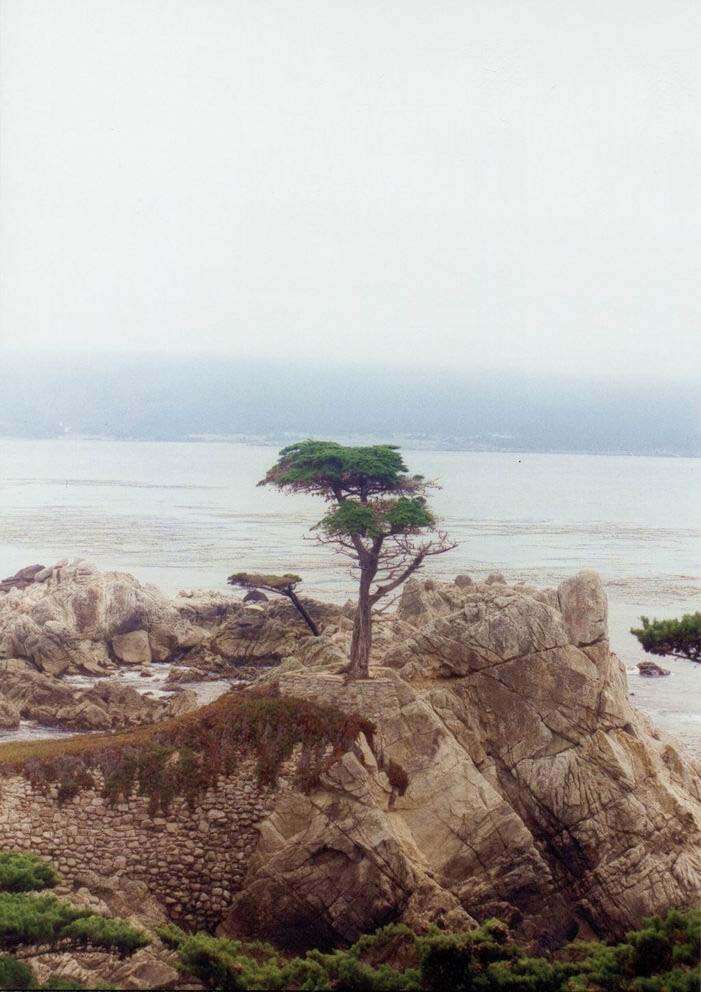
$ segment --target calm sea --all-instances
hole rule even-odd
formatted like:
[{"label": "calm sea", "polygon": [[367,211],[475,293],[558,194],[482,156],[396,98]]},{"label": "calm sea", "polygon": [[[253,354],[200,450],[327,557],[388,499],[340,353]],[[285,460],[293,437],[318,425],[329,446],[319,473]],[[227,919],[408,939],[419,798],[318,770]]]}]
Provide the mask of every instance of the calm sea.
[{"label": "calm sea", "polygon": [[[239,444],[0,440],[0,571],[3,577],[30,563],[85,556],[101,568],[127,571],[172,593],[185,588],[226,589],[226,575],[238,570],[293,571],[303,575],[308,594],[343,600],[353,591],[346,565],[315,544],[309,530],[323,511],[323,503],[310,497],[285,496],[255,486],[275,457],[275,448]],[[643,655],[628,630],[641,614],[666,618],[701,609],[701,516],[698,485],[701,459],[541,454],[406,451],[409,468],[441,483],[432,501],[451,536],[461,542],[456,550],[432,563],[429,572],[443,578],[467,571],[478,577],[494,570],[540,585],[553,585],[582,567],[592,567],[601,572],[609,595],[611,643],[630,669]],[[671,659],[661,662],[674,671],[670,678],[652,681],[629,675],[636,703],[697,751],[701,719],[701,665]]]}]

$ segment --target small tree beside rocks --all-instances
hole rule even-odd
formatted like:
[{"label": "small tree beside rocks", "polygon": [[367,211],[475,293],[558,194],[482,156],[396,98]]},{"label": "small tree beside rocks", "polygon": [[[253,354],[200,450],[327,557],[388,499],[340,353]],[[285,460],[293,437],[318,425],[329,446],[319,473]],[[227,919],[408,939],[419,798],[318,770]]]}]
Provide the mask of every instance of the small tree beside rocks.
[{"label": "small tree beside rocks", "polygon": [[287,597],[315,636],[319,636],[319,628],[295,593],[295,588],[302,580],[300,576],[292,574],[277,575],[241,572],[229,576],[227,581],[231,585],[251,591],[263,591]]}]

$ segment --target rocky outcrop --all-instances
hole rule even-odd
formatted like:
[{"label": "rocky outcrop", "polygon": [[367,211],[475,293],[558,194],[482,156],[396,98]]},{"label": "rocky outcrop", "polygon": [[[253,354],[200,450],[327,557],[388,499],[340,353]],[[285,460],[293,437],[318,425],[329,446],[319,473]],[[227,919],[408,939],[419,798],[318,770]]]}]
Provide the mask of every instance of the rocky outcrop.
[{"label": "rocky outcrop", "polygon": [[[395,918],[417,926],[465,927],[489,916],[500,916],[533,942],[556,945],[575,932],[613,936],[639,924],[644,916],[699,900],[701,783],[699,766],[630,706],[624,669],[607,644],[606,599],[597,575],[584,571],[553,590],[507,584],[498,572],[482,583],[463,575],[457,583],[409,580],[396,613],[378,617],[374,633],[374,666],[369,680],[347,684],[343,676],[352,624],[345,608],[307,603],[323,633],[314,638],[285,602],[247,605],[213,594],[177,597],[177,607],[127,576],[62,566],[46,576],[40,571],[0,594],[0,696],[23,717],[80,729],[116,730],[195,706],[190,690],[165,704],[103,679],[91,689],[76,689],[47,671],[134,664],[178,656],[196,681],[233,668],[260,672],[259,682],[276,682],[283,694],[316,700],[371,719],[376,732],[329,765],[310,795],[286,784],[266,802],[265,819],[246,817],[246,844],[224,872],[206,917],[226,934],[269,939],[293,949],[348,941]],[[173,870],[190,872],[193,890],[210,853],[199,839]],[[227,816],[212,789],[212,808],[196,827],[211,840],[211,820],[226,838]],[[145,844],[139,838],[122,869],[138,870]],[[61,813],[68,832],[78,814],[67,806]],[[93,807],[85,808],[80,832],[91,822]],[[8,813],[8,831],[24,820]],[[21,793],[28,811],[37,803]],[[177,895],[187,905],[187,885]]]},{"label": "rocky outcrop", "polygon": [[35,580],[37,575],[45,571],[45,566],[38,564],[34,564],[23,568],[13,575],[0,581],[0,593],[6,592],[12,589],[22,589],[32,584]]},{"label": "rocky outcrop", "polygon": [[0,697],[0,729],[6,730],[19,728],[20,723],[20,713],[18,708],[8,698]]},{"label": "rocky outcrop", "polygon": [[[122,665],[144,667],[153,662],[181,660],[205,670],[220,670],[233,666],[277,662],[296,651],[310,637],[309,630],[288,602],[243,603],[231,596],[215,592],[182,592],[171,602],[154,586],[146,585],[125,573],[99,572],[84,560],[71,563],[62,562],[51,568],[30,566],[0,584],[0,659],[27,659],[35,669],[49,675],[75,674],[102,675]],[[338,621],[348,624],[339,607],[305,600],[305,605],[321,628]]]},{"label": "rocky outcrop", "polygon": [[121,686],[109,681],[101,681],[89,689],[78,689],[50,676],[34,671],[8,671],[0,673],[0,719],[5,712],[18,718],[8,726],[17,727],[20,717],[49,726],[77,731],[118,730],[181,714],[195,708],[198,703],[194,692],[182,693],[166,701],[148,698],[128,686]]},{"label": "rocky outcrop", "polygon": [[[235,666],[277,664],[284,658],[305,653],[313,648],[317,640],[295,610],[286,601],[264,604],[239,604],[235,610],[229,610],[224,620],[217,626],[213,627],[207,640],[184,657],[185,663],[207,670]],[[353,624],[342,615],[341,607],[305,600],[304,604],[323,632],[343,626],[350,630]]]},{"label": "rocky outcrop", "polygon": [[393,918],[419,925],[436,920],[449,927],[495,915],[514,925],[526,939],[554,945],[576,932],[614,935],[637,925],[646,915],[697,902],[701,877],[701,781],[699,765],[658,732],[628,702],[625,672],[606,641],[606,599],[596,574],[585,571],[552,591],[505,585],[501,576],[486,584],[407,583],[391,636],[381,637],[370,681],[349,683],[302,658],[288,658],[276,674],[281,691],[361,713],[375,723],[376,734],[330,768],[311,795],[284,789],[272,815],[261,826],[260,842],[242,886],[220,928],[225,934],[266,937],[291,948],[346,941]]},{"label": "rocky outcrop", "polygon": [[53,676],[68,673],[101,674],[118,664],[144,665],[153,660],[163,661],[176,658],[200,644],[206,638],[206,630],[188,619],[153,586],[142,584],[128,574],[113,572],[99,572],[86,562],[78,561],[71,564],[64,562],[48,569],[32,566],[0,585],[0,658],[28,659],[37,670]]}]

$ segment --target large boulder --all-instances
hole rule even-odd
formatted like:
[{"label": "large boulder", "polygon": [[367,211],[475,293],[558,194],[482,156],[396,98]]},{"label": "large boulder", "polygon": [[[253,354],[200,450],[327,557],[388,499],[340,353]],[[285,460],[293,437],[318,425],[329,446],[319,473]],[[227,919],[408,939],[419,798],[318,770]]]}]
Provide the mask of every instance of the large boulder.
[{"label": "large boulder", "polygon": [[306,644],[315,640],[309,629],[296,613],[289,610],[281,609],[279,605],[256,605],[241,607],[235,614],[231,614],[213,634],[207,645],[208,649],[232,665],[279,662],[283,658],[294,653]]},{"label": "large boulder", "polygon": [[152,656],[148,633],[143,630],[137,630],[114,636],[111,642],[112,649],[117,659],[124,664],[142,666],[147,665],[151,662]]},{"label": "large boulder", "polygon": [[325,772],[318,787],[307,797],[291,787],[283,788],[275,810],[262,825],[259,845],[245,880],[220,928],[235,937],[255,934],[294,948],[351,939],[389,919],[451,926],[495,916],[508,920],[526,939],[552,946],[575,933],[617,935],[639,924],[646,915],[696,903],[701,882],[701,766],[652,727],[628,702],[625,671],[608,647],[605,602],[599,581],[588,572],[562,585],[557,595],[498,582],[445,587],[442,583],[409,591],[393,640],[382,641],[371,680],[348,683],[339,675],[286,661],[276,675],[280,691],[359,713],[376,724],[372,742],[364,741]]},{"label": "large boulder", "polygon": [[130,575],[116,572],[99,572],[87,563],[78,561],[71,564],[64,563],[0,585],[0,657],[15,657],[29,659],[37,669],[51,675],[70,673],[98,674],[111,668],[110,651],[118,663],[144,665],[153,658],[162,661],[176,658],[202,641],[207,633],[183,616],[174,605],[153,586],[142,584]]},{"label": "large boulder", "polygon": [[196,706],[195,693],[182,694],[187,697],[175,706],[172,700],[153,699],[140,694],[136,689],[104,679],[89,688],[76,688],[59,679],[34,671],[18,672],[0,672],[0,698],[11,705],[22,718],[35,721],[43,725],[76,731],[102,731],[119,730],[153,722],[188,711]]},{"label": "large boulder", "polygon": [[557,590],[560,610],[569,635],[573,643],[579,646],[593,644],[607,637],[607,601],[601,580],[597,573],[591,570],[585,570],[562,582]]},{"label": "large boulder", "polygon": [[11,729],[17,729],[20,724],[20,713],[18,708],[7,698],[0,696],[0,729],[6,730]]}]

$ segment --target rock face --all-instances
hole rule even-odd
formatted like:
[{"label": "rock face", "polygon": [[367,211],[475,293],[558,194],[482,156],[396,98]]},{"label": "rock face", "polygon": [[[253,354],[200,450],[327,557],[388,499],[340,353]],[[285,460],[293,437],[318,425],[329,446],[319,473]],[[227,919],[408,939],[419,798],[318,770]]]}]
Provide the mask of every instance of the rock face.
[{"label": "rock face", "polygon": [[[309,630],[288,602],[240,602],[231,596],[213,592],[182,593],[171,602],[155,586],[145,585],[126,573],[100,572],[84,561],[63,562],[53,567],[30,566],[0,584],[0,659],[28,660],[34,668],[48,675],[76,674],[101,675],[120,665],[144,667],[153,662],[185,659],[188,664],[212,670],[243,664],[274,663],[295,652],[302,641],[309,640]],[[340,607],[304,601],[321,627],[341,618]]]},{"label": "rock face", "polygon": [[[293,608],[285,601],[264,604],[238,603],[236,610],[229,610],[223,621],[212,629],[209,638],[186,656],[186,663],[205,669],[230,666],[276,664],[286,657],[303,653],[313,646],[317,640]],[[345,624],[349,629],[353,625],[343,616],[340,607],[304,600],[305,605],[321,629]]]},{"label": "rock face", "polygon": [[8,699],[0,697],[0,729],[16,729],[20,724],[20,713],[17,707]]},{"label": "rock face", "polygon": [[142,666],[150,664],[152,656],[148,633],[144,630],[136,630],[120,635],[115,635],[112,639],[112,649],[118,660],[125,664]]},{"label": "rock face", "polygon": [[200,644],[206,638],[206,631],[185,617],[153,586],[141,584],[130,575],[114,572],[99,573],[85,561],[71,563],[62,562],[50,569],[32,566],[0,584],[0,658],[28,659],[36,669],[50,675],[69,673],[99,674],[118,664],[145,665],[153,659],[161,661],[172,659]]},{"label": "rock face", "polygon": [[526,939],[554,945],[575,933],[617,935],[667,907],[697,904],[701,879],[701,768],[667,741],[628,703],[625,673],[607,642],[605,594],[595,573],[584,572],[551,591],[507,586],[500,576],[485,584],[446,585],[409,581],[403,593],[393,637],[381,637],[371,680],[347,684],[338,676],[287,659],[277,675],[281,692],[327,702],[370,718],[377,727],[372,745],[361,738],[356,750],[331,767],[313,794],[284,790],[272,815],[262,825],[259,844],[242,887],[221,925],[221,933],[268,938],[293,948],[348,939],[396,918],[418,926],[436,920],[450,927],[496,915],[515,926]]},{"label": "rock face", "polygon": [[191,691],[165,701],[152,699],[143,696],[133,688],[103,681],[88,689],[77,689],[57,679],[35,671],[17,672],[8,671],[0,674],[0,725],[6,713],[9,727],[18,727],[20,717],[38,722],[46,726],[54,726],[76,731],[119,730],[181,714],[196,707],[196,695]]}]

